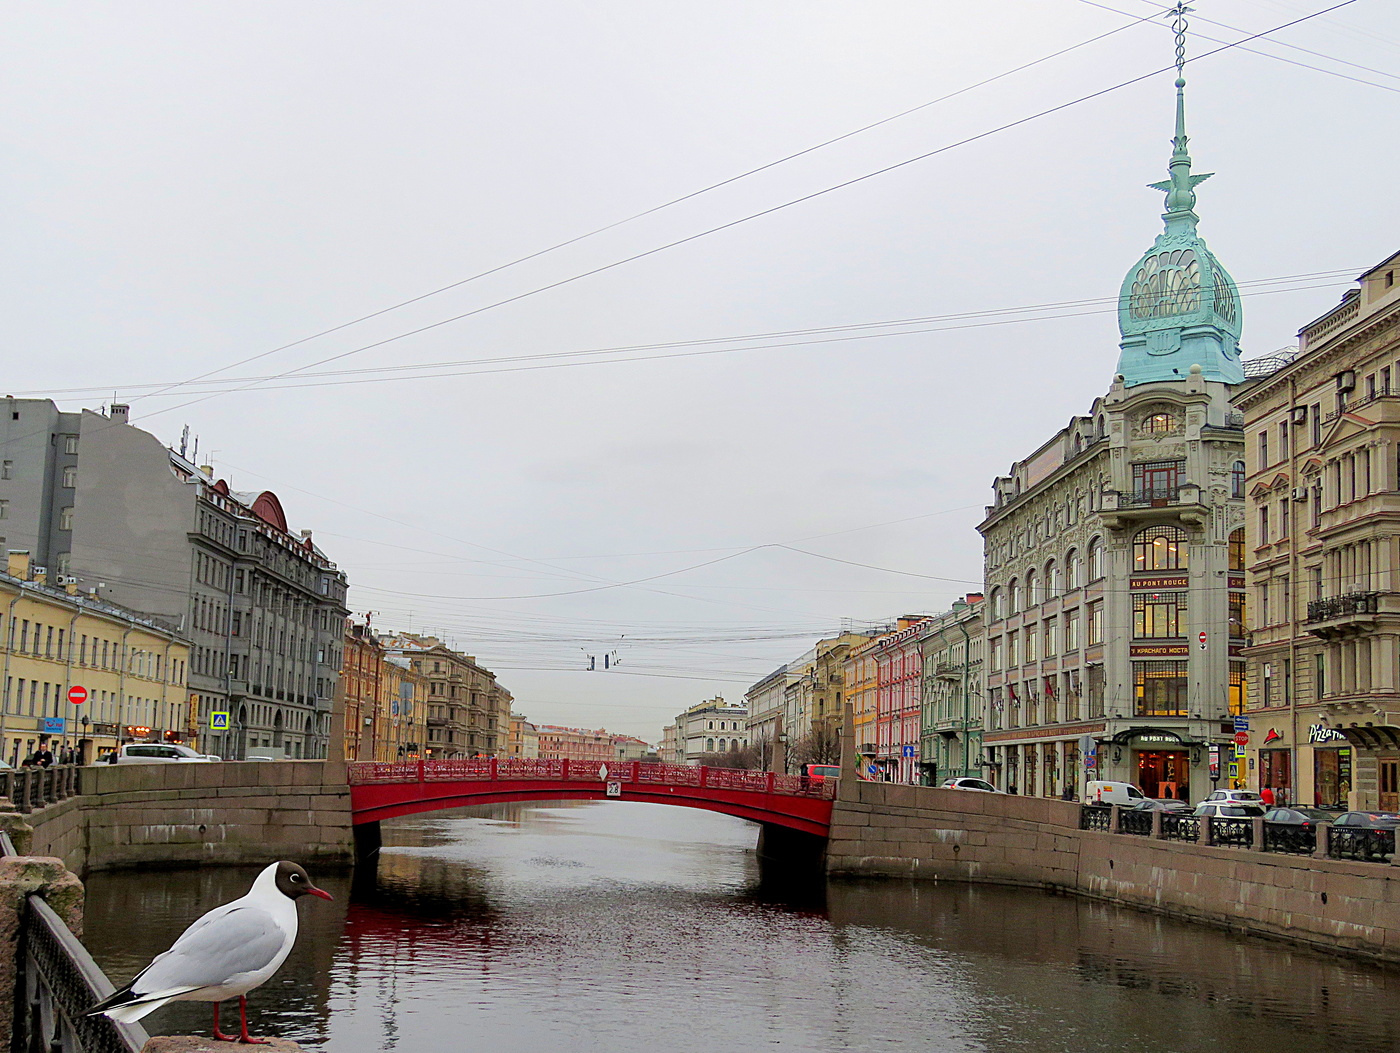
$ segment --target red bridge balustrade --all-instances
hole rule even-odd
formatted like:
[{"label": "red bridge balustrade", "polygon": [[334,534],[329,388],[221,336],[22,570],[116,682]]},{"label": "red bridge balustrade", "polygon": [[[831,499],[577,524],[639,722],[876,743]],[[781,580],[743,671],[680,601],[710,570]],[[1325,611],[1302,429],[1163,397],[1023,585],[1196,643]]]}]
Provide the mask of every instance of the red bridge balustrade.
[{"label": "red bridge balustrade", "polygon": [[836,781],[745,770],[641,762],[587,763],[576,760],[489,759],[439,760],[399,763],[353,762],[348,765],[353,821],[358,825],[425,812],[480,804],[564,800],[617,800],[696,807],[824,837],[828,834]]}]

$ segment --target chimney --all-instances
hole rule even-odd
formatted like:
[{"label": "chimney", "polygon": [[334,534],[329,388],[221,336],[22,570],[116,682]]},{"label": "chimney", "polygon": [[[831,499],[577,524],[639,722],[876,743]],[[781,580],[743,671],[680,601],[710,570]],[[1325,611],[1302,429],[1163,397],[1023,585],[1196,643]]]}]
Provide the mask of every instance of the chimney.
[{"label": "chimney", "polygon": [[29,580],[30,554],[29,550],[9,550],[8,554],[7,569],[9,576],[23,580]]},{"label": "chimney", "polygon": [[129,410],[130,408],[128,404],[114,403],[109,406],[109,419],[114,422],[124,424],[129,422]]}]

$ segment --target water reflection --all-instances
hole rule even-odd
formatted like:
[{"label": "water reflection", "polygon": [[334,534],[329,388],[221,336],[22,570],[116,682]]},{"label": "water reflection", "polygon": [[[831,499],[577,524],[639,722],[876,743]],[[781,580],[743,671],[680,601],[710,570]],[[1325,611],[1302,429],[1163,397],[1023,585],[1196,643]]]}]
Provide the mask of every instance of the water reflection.
[{"label": "water reflection", "polygon": [[[257,1025],[333,1053],[470,1048],[484,1052],[752,1051],[774,1046],[803,1051],[1123,1051],[1310,1053],[1332,1043],[1360,1051],[1397,1048],[1397,973],[1105,906],[1031,891],[949,885],[843,882],[797,897],[759,883],[752,827],[729,817],[665,806],[581,802],[571,806],[497,808],[485,814],[444,813],[387,826],[377,880],[354,885],[332,875],[313,875],[339,898],[303,909],[303,936],[282,974],[252,997]],[[162,949],[201,910],[242,893],[255,870],[95,875],[89,885],[89,945],[113,978],[124,978]],[[156,1033],[207,1028],[207,1008],[183,1006],[147,1018]]]}]

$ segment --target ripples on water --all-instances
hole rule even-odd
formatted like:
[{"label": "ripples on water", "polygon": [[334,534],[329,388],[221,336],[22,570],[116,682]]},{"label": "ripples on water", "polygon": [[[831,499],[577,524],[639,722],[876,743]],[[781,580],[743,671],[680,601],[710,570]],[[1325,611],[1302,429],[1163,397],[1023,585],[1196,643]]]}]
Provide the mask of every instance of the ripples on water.
[{"label": "ripples on water", "polygon": [[[1034,1053],[1315,1053],[1319,1050],[1390,1051],[1400,1047],[1400,974],[1102,905],[1029,891],[950,885],[858,882],[784,893],[761,886],[753,852],[755,828],[735,819],[701,811],[637,804],[595,803],[446,813],[387,826],[377,882],[351,885],[347,876],[312,875],[338,899],[303,903],[301,938],[286,967],[249,1000],[253,1032],[281,1034],[325,1053],[470,1050],[474,1053],[747,1053],[755,1050]],[[88,945],[114,981],[129,978],[203,910],[242,894],[258,868],[95,874],[89,880]],[[152,1033],[208,1032],[209,1007],[186,1002],[159,1010],[145,1021]]]}]

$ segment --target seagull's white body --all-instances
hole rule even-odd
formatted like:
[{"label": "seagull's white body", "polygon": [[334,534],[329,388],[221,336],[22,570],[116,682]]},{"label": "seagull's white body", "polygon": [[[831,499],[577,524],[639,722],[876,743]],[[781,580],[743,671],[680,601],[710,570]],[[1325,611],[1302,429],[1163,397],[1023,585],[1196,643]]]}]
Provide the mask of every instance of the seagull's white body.
[{"label": "seagull's white body", "polygon": [[299,928],[296,902],[276,886],[278,864],[273,864],[261,872],[246,895],[210,911],[193,923],[166,952],[160,955],[127,986],[114,1006],[101,1010],[112,1019],[128,1023],[136,1021],[168,1002],[180,1000],[218,1002],[241,996],[264,983],[281,967],[293,945]]}]

